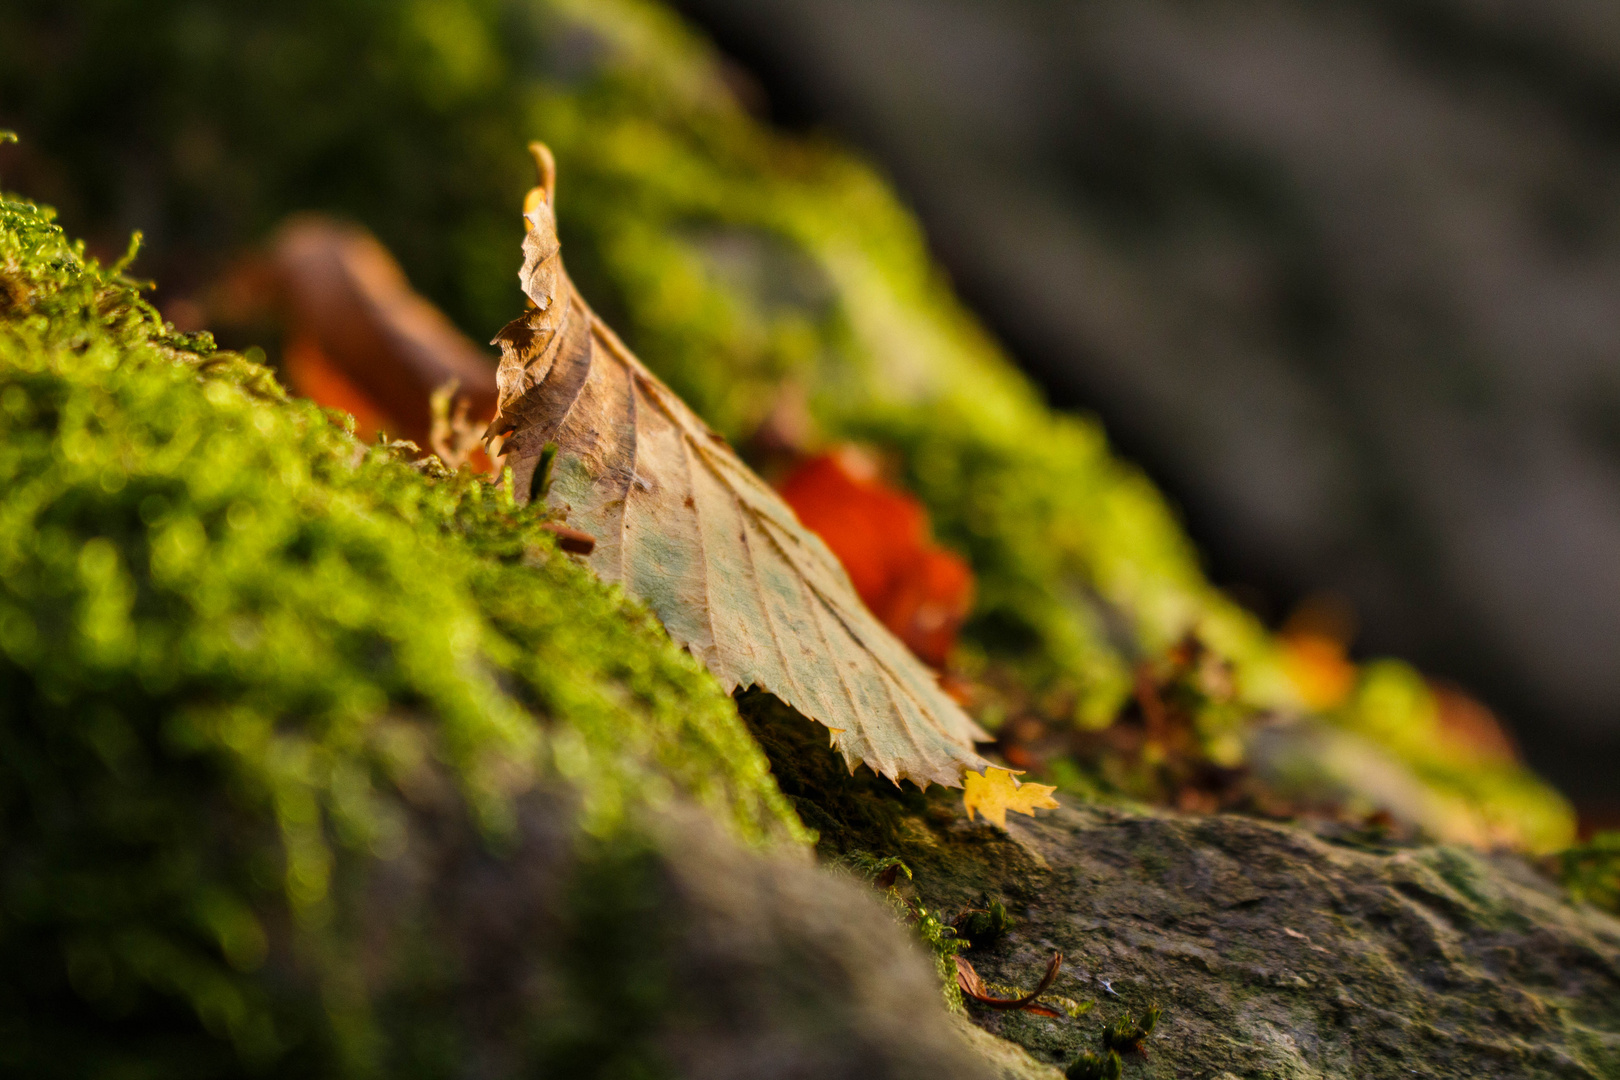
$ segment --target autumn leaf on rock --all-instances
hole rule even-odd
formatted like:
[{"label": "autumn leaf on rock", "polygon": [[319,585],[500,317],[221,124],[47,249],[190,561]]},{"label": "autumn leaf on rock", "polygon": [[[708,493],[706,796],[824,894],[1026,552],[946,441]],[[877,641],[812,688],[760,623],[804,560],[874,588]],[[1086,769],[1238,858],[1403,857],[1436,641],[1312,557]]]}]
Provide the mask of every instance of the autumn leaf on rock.
[{"label": "autumn leaf on rock", "polygon": [[1060,805],[1051,795],[1056,789],[1052,786],[1030,783],[1019,784],[1009,771],[992,767],[986,769],[982,775],[970,774],[965,777],[963,800],[970,822],[976,812],[1000,828],[1006,829],[1006,813],[1010,810],[1032,816],[1035,809],[1056,809]]},{"label": "autumn leaf on rock", "polygon": [[[863,605],[847,575],[825,543],[801,525],[792,510],[627,349],[576,293],[560,259],[553,207],[555,169],[548,151],[533,147],[542,180],[525,201],[526,233],[521,283],[535,306],[496,336],[504,355],[498,372],[498,412],[488,431],[512,472],[518,498],[541,498],[571,526],[597,538],[589,566],[649,605],[675,640],[704,662],[729,690],[753,685],[767,690],[826,727],[852,770],[861,761],[888,778],[960,786],[966,773],[988,767],[973,745],[988,738],[943,691],[934,676]],[[556,448],[550,469],[537,469],[549,444]]]}]

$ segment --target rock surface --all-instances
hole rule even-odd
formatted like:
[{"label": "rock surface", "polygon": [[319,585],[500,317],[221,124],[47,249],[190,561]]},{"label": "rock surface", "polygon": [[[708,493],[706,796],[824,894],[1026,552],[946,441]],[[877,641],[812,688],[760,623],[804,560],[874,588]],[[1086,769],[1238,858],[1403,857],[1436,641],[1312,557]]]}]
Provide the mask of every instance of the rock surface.
[{"label": "rock surface", "polygon": [[1568,903],[1556,886],[1520,859],[1446,847],[1383,848],[1286,825],[1227,815],[1201,818],[1086,807],[1011,822],[1012,841],[986,836],[981,842],[1004,853],[989,862],[1001,871],[987,881],[920,874],[921,888],[943,906],[971,903],[978,888],[1015,897],[1022,925],[974,960],[987,980],[1032,984],[1054,947],[1067,957],[1058,992],[1099,1002],[1083,1021],[1051,1021],[1023,1013],[974,1015],[984,1026],[1046,1057],[1072,1058],[1078,1031],[1092,1037],[1099,1023],[1158,1004],[1165,1012],[1135,1075],[1163,1077],[1427,1077],[1527,1076],[1612,1077],[1620,1073],[1620,920]]},{"label": "rock surface", "polygon": [[1557,885],[1519,856],[1387,839],[1376,832],[1329,824],[1275,822],[1237,815],[1192,816],[1115,806],[1069,806],[1033,819],[1010,814],[1008,834],[966,819],[956,792],[899,791],[864,774],[847,777],[829,751],[812,746],[809,723],[745,698],[742,713],[766,748],[780,784],[807,823],[820,830],[822,853],[897,855],[912,869],[915,900],[944,917],[999,898],[1018,922],[1004,937],[964,953],[987,982],[1032,989],[1056,949],[1066,960],[1052,992],[1093,1007],[1078,1018],[1051,1019],[968,1006],[974,1022],[1060,1068],[1097,1045],[1102,1025],[1158,1006],[1164,1011],[1144,1057],[1127,1056],[1126,1076],[1191,1078],[1600,1077],[1620,1076],[1620,920],[1569,900]]},{"label": "rock surface", "polygon": [[[421,821],[404,856],[376,869],[368,912],[370,971],[377,972],[396,1075],[508,1076],[667,1076],[706,1080],[790,1080],[820,1076],[863,1080],[986,1080],[1003,1075],[984,1056],[1016,1061],[1020,1052],[947,1016],[930,966],[869,894],[791,850],[765,855],[739,845],[693,806],[671,808],[651,822],[640,846],[621,837],[606,845],[579,832],[568,799],[553,796],[527,798],[517,847],[495,856],[465,822],[439,813]],[[433,1073],[434,1044],[457,1050],[446,1072]]]}]

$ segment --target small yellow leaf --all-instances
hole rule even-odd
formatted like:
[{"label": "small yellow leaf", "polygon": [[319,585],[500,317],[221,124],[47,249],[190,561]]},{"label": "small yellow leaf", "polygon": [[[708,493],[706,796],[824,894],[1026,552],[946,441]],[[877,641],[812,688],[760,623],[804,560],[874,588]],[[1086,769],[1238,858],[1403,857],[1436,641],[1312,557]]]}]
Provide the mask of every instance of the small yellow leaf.
[{"label": "small yellow leaf", "polygon": [[1032,783],[1020,784],[1010,771],[989,767],[982,776],[972,772],[965,774],[963,802],[971,822],[976,812],[1000,828],[1006,829],[1005,814],[1009,810],[1032,816],[1037,808],[1058,808],[1060,804],[1052,797],[1055,787]]}]

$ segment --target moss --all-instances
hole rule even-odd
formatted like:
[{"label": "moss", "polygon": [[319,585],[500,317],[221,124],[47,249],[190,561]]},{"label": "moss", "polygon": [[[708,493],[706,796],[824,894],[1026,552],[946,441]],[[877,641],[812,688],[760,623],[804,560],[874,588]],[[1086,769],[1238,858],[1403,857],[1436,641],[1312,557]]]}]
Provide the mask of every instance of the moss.
[{"label": "moss", "polygon": [[[438,776],[493,851],[517,843],[517,803],[540,782],[579,781],[584,829],[599,836],[622,835],[638,811],[684,796],[710,807],[739,837],[758,844],[804,836],[726,695],[643,611],[559,552],[534,514],[468,474],[428,476],[392,445],[364,446],[312,405],[289,400],[265,367],[165,326],[118,268],[100,268],[35,205],[0,201],[0,802],[7,853],[0,881],[0,952],[10,970],[40,975],[7,991],[9,1064],[62,1075],[94,1068],[160,1068],[168,1043],[185,1044],[186,1069],[229,1055],[250,1063],[311,1054],[343,1072],[365,1072],[377,1054],[373,1005],[354,981],[360,866],[403,850],[415,800],[430,799]],[[310,967],[326,1008],[261,978],[281,920]],[[115,1034],[135,1017],[155,1040],[134,1056]]]},{"label": "moss", "polygon": [[1139,1021],[1129,1012],[1103,1028],[1101,1039],[1105,1052],[1126,1053],[1138,1051],[1144,1039],[1151,1035],[1156,1028],[1162,1011],[1156,1006],[1150,1006],[1143,1019]]},{"label": "moss", "polygon": [[952,1012],[962,1012],[962,989],[956,981],[956,956],[970,945],[958,936],[953,926],[947,926],[944,912],[933,912],[905,892],[912,875],[904,860],[893,856],[879,858],[869,852],[852,852],[835,864],[848,867],[867,883],[880,889],[892,915],[907,926],[933,960],[933,969],[944,999],[944,1007]]},{"label": "moss", "polygon": [[958,933],[976,947],[990,947],[1016,925],[1016,920],[1007,911],[1002,900],[985,897],[980,906],[966,910],[965,918],[959,920]]},{"label": "moss", "polygon": [[1620,831],[1597,832],[1588,842],[1568,848],[1558,856],[1558,869],[1561,880],[1575,900],[1589,902],[1613,913],[1620,914]]},{"label": "moss", "polygon": [[1122,1074],[1122,1060],[1116,1051],[1108,1050],[1103,1053],[1092,1051],[1083,1051],[1064,1073],[1066,1080],[1118,1080]]}]

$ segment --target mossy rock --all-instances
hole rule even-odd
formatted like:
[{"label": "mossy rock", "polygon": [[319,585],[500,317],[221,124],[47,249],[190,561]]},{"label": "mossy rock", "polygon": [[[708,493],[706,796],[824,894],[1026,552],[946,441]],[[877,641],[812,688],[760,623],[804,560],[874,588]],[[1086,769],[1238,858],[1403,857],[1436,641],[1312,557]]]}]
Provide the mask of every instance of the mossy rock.
[{"label": "mossy rock", "polygon": [[[2,1001],[5,1066],[34,1075],[646,1075],[1033,1076],[1091,1045],[1102,1022],[1157,1002],[1166,1010],[1142,1068],[1163,1075],[1603,1075],[1615,1067],[1620,926],[1568,901],[1521,861],[1441,847],[1368,850],[1368,839],[1231,816],[1188,818],[1105,806],[1066,810],[1005,833],[965,821],[956,794],[849,776],[811,723],[764,694],[733,701],[638,608],[567,558],[501,486],[411,465],[404,447],[359,445],[331,416],[287,398],[264,367],[164,326],[119,270],[98,267],[33,204],[0,203],[0,792],[6,854],[0,879],[0,955],[15,973]],[[970,955],[989,980],[1027,986],[1053,947],[1071,957],[1059,992],[1097,1002],[1076,1021],[972,1014],[1013,1043],[965,1043],[940,1008],[940,982],[878,903],[803,861],[804,818],[824,855],[898,854],[935,918],[994,895],[1020,922]]]},{"label": "mossy rock", "polygon": [[287,397],[264,367],[167,328],[119,270],[99,267],[35,205],[0,199],[0,858],[0,959],[11,973],[0,996],[0,1069],[30,1076],[778,1076],[984,1076],[941,1009],[937,981],[913,944],[869,895],[809,865],[800,826],[726,694],[643,610],[564,555],[501,486],[408,463],[404,447],[360,445],[331,415]]},{"label": "mossy rock", "polygon": [[[1098,807],[1068,810],[1004,834],[964,821],[955,795],[848,778],[802,718],[759,696],[736,708],[639,608],[571,562],[499,486],[413,469],[402,447],[359,445],[330,417],[285,397],[265,367],[164,327],[121,274],[97,268],[33,206],[11,202],[0,224],[0,823],[0,955],[38,979],[5,990],[7,1067],[43,1074],[216,1075],[252,1065],[287,1075],[445,1074],[459,1067],[717,1075],[722,1058],[766,1076],[772,1048],[854,1049],[817,1067],[841,1075],[974,1075],[943,1026],[936,983],[898,947],[880,909],[792,861],[807,822],[826,856],[900,855],[930,910],[949,912],[993,894],[1023,922],[972,957],[987,979],[1028,986],[1051,945],[1125,997],[1066,981],[1058,990],[1098,1001],[1079,1022],[974,1015],[1059,1065],[1125,1007],[1166,1006],[1143,1069],[1178,1075],[1602,1075],[1615,1069],[1614,922],[1566,903],[1521,862],[1435,847],[1371,850],[1287,824]],[[12,82],[42,149],[80,178],[141,173],[171,202],[168,267],[200,264],[296,208],[342,209],[372,225],[467,328],[488,333],[519,304],[511,281],[526,138],[548,138],[562,161],[563,236],[585,289],[660,371],[726,432],[743,436],[796,380],[826,433],[886,447],[948,541],[970,554],[983,589],[966,660],[1007,667],[1051,718],[1106,721],[1131,667],[1192,628],[1239,665],[1246,701],[1203,731],[1215,753],[1242,753],[1260,709],[1292,706],[1269,636],[1210,587],[1165,503],[1086,420],[1052,414],[948,296],[908,218],[873,175],[834,149],[766,133],[728,99],[711,56],[656,6],[621,1],[380,5],[121,5],[108,0],[69,26],[11,11],[0,40],[10,81],[36,56],[71,54],[80,74],[61,98]],[[1421,694],[1360,696],[1324,722],[1364,735],[1468,814],[1545,847],[1569,835],[1568,807],[1522,770],[1453,767]],[[172,100],[187,103],[156,164],[131,148]],[[743,1030],[687,1000],[704,978],[759,1027]],[[729,922],[754,934],[752,947],[690,928]],[[740,881],[735,897],[704,900],[708,873]],[[775,849],[767,868],[736,845]]]}]

